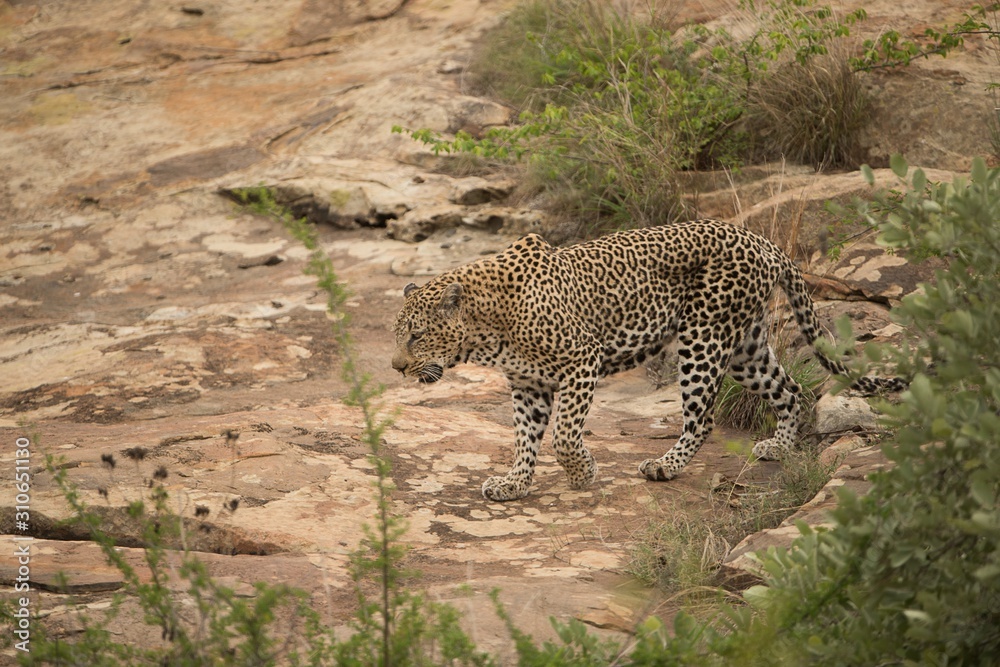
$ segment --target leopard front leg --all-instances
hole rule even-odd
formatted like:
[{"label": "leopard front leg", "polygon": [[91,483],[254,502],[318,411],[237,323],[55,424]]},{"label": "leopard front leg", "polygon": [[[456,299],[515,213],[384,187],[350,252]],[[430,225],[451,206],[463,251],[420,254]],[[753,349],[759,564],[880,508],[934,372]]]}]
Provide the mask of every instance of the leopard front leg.
[{"label": "leopard front leg", "polygon": [[714,423],[711,407],[706,408],[699,399],[692,402],[686,398],[685,403],[683,431],[678,441],[668,452],[658,459],[649,459],[640,464],[638,471],[651,481],[669,481],[678,475],[699,450],[712,431]]},{"label": "leopard front leg", "polygon": [[559,390],[559,404],[553,436],[553,444],[557,460],[568,475],[570,488],[583,489],[596,479],[597,473],[596,463],[592,455],[583,443],[584,424],[593,400],[597,376],[597,370],[581,369],[577,376],[563,382]]},{"label": "leopard front leg", "polygon": [[506,475],[489,477],[482,486],[482,494],[487,500],[500,501],[516,500],[527,496],[531,487],[538,450],[546,428],[549,422],[553,401],[553,389],[542,384],[511,379],[516,437],[515,458],[512,468]]}]

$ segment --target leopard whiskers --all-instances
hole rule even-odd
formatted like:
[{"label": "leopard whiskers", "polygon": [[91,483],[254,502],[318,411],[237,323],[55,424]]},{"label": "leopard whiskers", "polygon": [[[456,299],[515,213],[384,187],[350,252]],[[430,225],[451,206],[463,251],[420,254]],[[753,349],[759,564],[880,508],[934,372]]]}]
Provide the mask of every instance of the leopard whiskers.
[{"label": "leopard whiskers", "polygon": [[434,383],[441,379],[443,373],[443,369],[440,365],[434,364],[426,364],[418,373],[418,378],[421,383]]}]

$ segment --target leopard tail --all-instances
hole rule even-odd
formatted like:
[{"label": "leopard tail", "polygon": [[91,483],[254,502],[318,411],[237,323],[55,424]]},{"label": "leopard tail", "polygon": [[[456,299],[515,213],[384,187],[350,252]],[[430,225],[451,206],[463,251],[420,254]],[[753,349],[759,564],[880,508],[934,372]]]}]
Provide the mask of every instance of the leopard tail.
[{"label": "leopard tail", "polygon": [[[840,361],[829,357],[816,347],[815,342],[820,337],[821,329],[815,311],[814,305],[801,272],[791,259],[784,256],[784,270],[779,282],[791,305],[796,321],[811,347],[818,362],[832,375],[849,376],[849,369]],[[888,378],[873,376],[864,376],[856,380],[850,387],[866,394],[874,394],[884,392],[896,392],[904,390],[910,384],[903,378],[898,377]]]}]

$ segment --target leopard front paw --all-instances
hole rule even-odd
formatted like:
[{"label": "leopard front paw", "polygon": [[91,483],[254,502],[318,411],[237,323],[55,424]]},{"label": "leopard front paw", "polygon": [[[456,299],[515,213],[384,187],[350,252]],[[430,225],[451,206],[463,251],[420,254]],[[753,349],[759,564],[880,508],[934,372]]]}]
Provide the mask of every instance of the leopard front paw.
[{"label": "leopard front paw", "polygon": [[572,489],[582,489],[590,485],[596,480],[598,469],[595,460],[589,454],[582,465],[575,469],[566,470],[569,478],[569,484]]},{"label": "leopard front paw", "polygon": [[639,467],[639,472],[651,481],[668,481],[676,477],[682,468],[677,467],[676,464],[670,463],[662,459],[652,459],[644,461]]},{"label": "leopard front paw", "polygon": [[531,483],[513,480],[503,476],[494,476],[489,478],[483,483],[482,490],[482,494],[484,498],[488,500],[501,502],[521,499],[528,495]]}]

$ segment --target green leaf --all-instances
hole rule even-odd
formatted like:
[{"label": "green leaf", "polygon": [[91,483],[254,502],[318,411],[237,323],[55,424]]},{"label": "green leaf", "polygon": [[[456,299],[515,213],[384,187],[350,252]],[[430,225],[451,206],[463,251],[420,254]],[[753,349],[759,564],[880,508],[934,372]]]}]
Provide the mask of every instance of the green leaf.
[{"label": "green leaf", "polygon": [[978,579],[985,581],[991,580],[1000,577],[1000,564],[989,564],[979,568],[974,572],[974,576]]},{"label": "green leaf", "polygon": [[971,178],[974,183],[985,183],[987,180],[987,167],[985,162],[981,157],[977,156],[973,160],[971,172]]},{"label": "green leaf", "polygon": [[929,415],[931,410],[935,407],[937,396],[932,388],[931,383],[928,377],[922,374],[918,374],[911,382],[909,388],[909,392],[913,397],[918,407]]},{"label": "green leaf", "polygon": [[770,599],[771,592],[769,587],[762,585],[756,585],[749,588],[743,592],[744,599],[752,606],[759,609],[766,606]]},{"label": "green leaf", "polygon": [[911,609],[903,610],[903,613],[909,620],[919,622],[927,623],[931,621],[931,617],[928,613],[921,610]]},{"label": "green leaf", "polygon": [[971,483],[970,488],[970,493],[975,500],[984,508],[994,508],[998,504],[993,482],[980,476]]},{"label": "green leaf", "polygon": [[655,633],[660,632],[663,628],[663,623],[657,616],[648,616],[640,625],[640,629],[646,633]]},{"label": "green leaf", "polygon": [[904,157],[898,154],[893,154],[890,159],[890,166],[894,174],[901,179],[905,178],[908,170],[908,165]]},{"label": "green leaf", "polygon": [[973,513],[971,517],[971,522],[978,527],[986,530],[987,532],[996,534],[1000,532],[1000,517],[997,512],[991,512],[979,511]]},{"label": "green leaf", "polygon": [[870,186],[874,185],[875,181],[874,173],[871,167],[867,164],[863,164],[860,168],[863,177],[868,185]]},{"label": "green leaf", "polygon": [[890,561],[892,568],[899,568],[910,560],[915,554],[911,551],[898,551],[892,555]]}]

